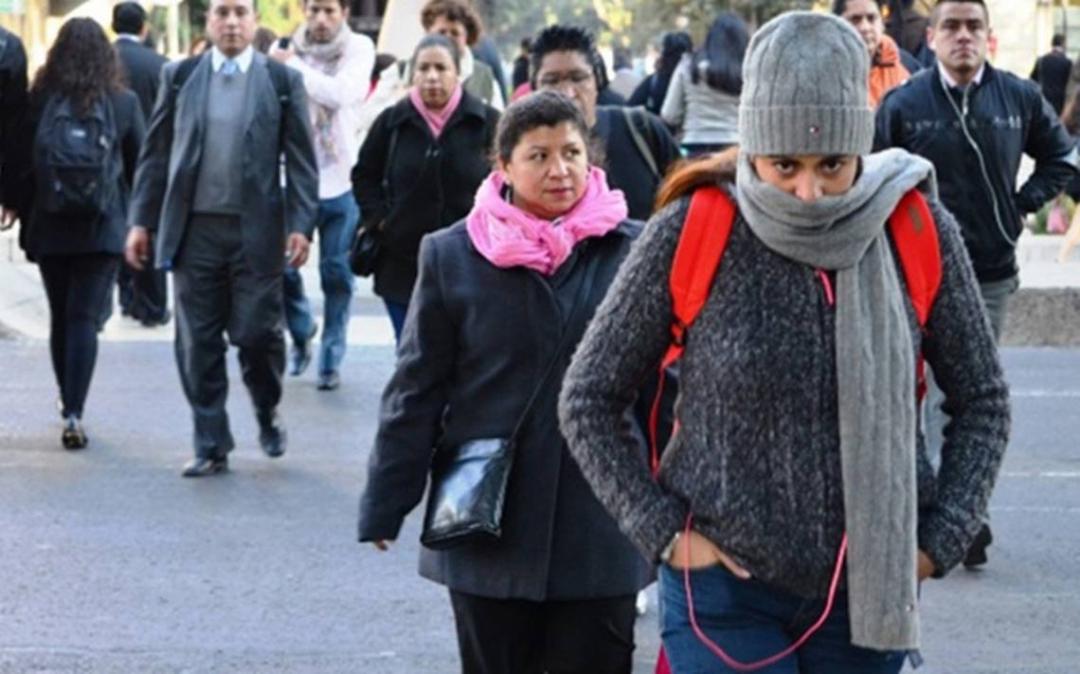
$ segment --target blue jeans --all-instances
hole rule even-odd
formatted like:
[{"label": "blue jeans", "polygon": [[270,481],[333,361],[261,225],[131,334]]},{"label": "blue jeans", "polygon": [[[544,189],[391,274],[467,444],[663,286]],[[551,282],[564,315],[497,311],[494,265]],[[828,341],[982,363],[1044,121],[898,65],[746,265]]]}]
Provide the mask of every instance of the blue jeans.
[{"label": "blue jeans", "polygon": [[[786,649],[820,616],[825,601],[803,599],[755,580],[741,581],[721,565],[694,571],[690,573],[697,623],[708,637],[734,659],[746,663],[767,658]],[[825,624],[794,654],[759,672],[770,674],[897,674],[903,666],[905,653],[875,651],[851,645],[847,593],[840,591]],[[660,620],[664,647],[675,674],[726,674],[733,671],[699,641],[690,624],[682,572],[663,564],[660,571]]]},{"label": "blue jeans", "polygon": [[395,343],[400,343],[401,334],[407,313],[408,305],[383,299],[394,330],[395,338]]},{"label": "blue jeans", "polygon": [[[321,286],[324,297],[324,318],[318,364],[320,374],[338,370],[346,349],[346,336],[354,283],[354,279],[348,264],[348,254],[359,222],[360,212],[352,194],[348,192],[338,197],[320,200],[316,225],[319,241]],[[313,333],[315,327],[310,304],[305,294],[303,282],[298,270],[287,268],[284,279],[285,317],[292,340],[301,343],[307,341]]]}]

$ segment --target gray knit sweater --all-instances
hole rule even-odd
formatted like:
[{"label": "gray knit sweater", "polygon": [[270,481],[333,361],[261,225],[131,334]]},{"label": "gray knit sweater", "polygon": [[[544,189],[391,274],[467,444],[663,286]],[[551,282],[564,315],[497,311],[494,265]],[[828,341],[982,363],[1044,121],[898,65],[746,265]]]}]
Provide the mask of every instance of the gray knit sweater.
[{"label": "gray knit sweater", "polygon": [[[738,218],[705,308],[689,331],[680,373],[679,430],[664,451],[657,482],[640,459],[639,438],[621,419],[645,375],[654,370],[670,339],[671,303],[667,281],[690,198],[683,198],[656,214],[634,246],[577,351],[564,383],[559,412],[569,447],[598,496],[641,552],[654,561],[691,512],[697,529],[761,580],[804,597],[824,596],[845,524],[839,448],[834,313],[815,270],[770,251]],[[913,342],[933,369],[953,419],[946,432],[940,472],[933,476],[919,437],[919,545],[943,573],[959,563],[979,527],[1005,449],[1009,428],[1009,396],[973,272],[955,220],[937,201],[930,203],[940,233],[943,281],[924,336],[909,309]]]}]

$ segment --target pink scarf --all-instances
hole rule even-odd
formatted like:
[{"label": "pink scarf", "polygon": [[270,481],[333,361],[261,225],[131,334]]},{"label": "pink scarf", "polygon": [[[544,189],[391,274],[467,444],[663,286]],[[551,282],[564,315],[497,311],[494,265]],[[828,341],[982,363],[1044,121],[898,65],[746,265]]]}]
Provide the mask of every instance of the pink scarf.
[{"label": "pink scarf", "polygon": [[480,254],[497,267],[504,268],[523,266],[549,276],[569,257],[575,245],[584,239],[606,234],[627,218],[628,210],[623,192],[609,189],[603,169],[591,167],[584,194],[567,213],[553,221],[544,220],[522,210],[505,200],[502,195],[505,184],[501,173],[495,171],[479,186],[473,209],[467,217],[466,225],[471,241]]},{"label": "pink scarf", "polygon": [[440,110],[431,110],[424,104],[417,86],[410,87],[409,98],[414,107],[427,124],[434,138],[438,139],[446,124],[461,102],[463,95],[463,88],[460,83],[457,84],[446,105]]}]

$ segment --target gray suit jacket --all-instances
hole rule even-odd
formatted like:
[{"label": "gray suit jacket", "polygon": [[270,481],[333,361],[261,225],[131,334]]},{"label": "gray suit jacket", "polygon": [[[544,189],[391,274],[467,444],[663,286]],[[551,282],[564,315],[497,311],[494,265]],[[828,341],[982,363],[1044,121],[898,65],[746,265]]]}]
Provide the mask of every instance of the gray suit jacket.
[{"label": "gray suit jacket", "polygon": [[[307,98],[300,73],[289,69],[290,94],[288,107],[283,110],[271,79],[266,56],[256,53],[251,67],[249,91],[242,114],[245,118],[243,189],[245,204],[241,218],[245,257],[252,268],[259,273],[274,273],[283,270],[286,233],[299,232],[312,237],[318,205],[318,174],[307,109]],[[146,227],[156,238],[155,255],[157,267],[170,270],[184,240],[202,153],[212,59],[208,52],[201,59],[176,96],[174,111],[172,87],[179,63],[165,65],[158,95],[140,155],[129,216],[129,225]],[[283,154],[285,159],[286,185],[280,180],[279,161]]]}]

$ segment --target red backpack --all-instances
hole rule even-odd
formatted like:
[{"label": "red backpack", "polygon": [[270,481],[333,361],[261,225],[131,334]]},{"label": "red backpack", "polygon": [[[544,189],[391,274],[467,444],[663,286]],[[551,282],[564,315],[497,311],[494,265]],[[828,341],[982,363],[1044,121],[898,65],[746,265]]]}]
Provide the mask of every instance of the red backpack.
[{"label": "red backpack", "polygon": [[[659,388],[652,407],[649,424],[651,463],[654,478],[659,469],[659,452],[657,432],[665,370],[680,359],[685,348],[686,335],[707,301],[734,225],[737,209],[730,197],[719,187],[706,187],[695,190],[677,247],[669,280],[672,302],[671,342],[661,362]],[[940,286],[942,273],[940,250],[937,230],[926,200],[918,190],[911,190],[902,198],[889,218],[889,232],[901,263],[908,293],[920,327],[923,332]],[[770,666],[795,652],[823,625],[831,610],[846,553],[847,540],[846,533],[840,547],[827,601],[822,615],[799,639],[781,653],[753,663],[742,663],[731,658],[698,627],[694,612],[688,569],[684,576],[691,626],[701,642],[731,669],[747,672]],[[916,399],[921,402],[926,390],[925,363],[920,352],[916,365]],[[671,670],[662,647],[655,674],[670,674]],[[827,273],[818,270],[831,302],[832,290]],[[688,517],[686,529],[688,534],[692,522]]]}]

